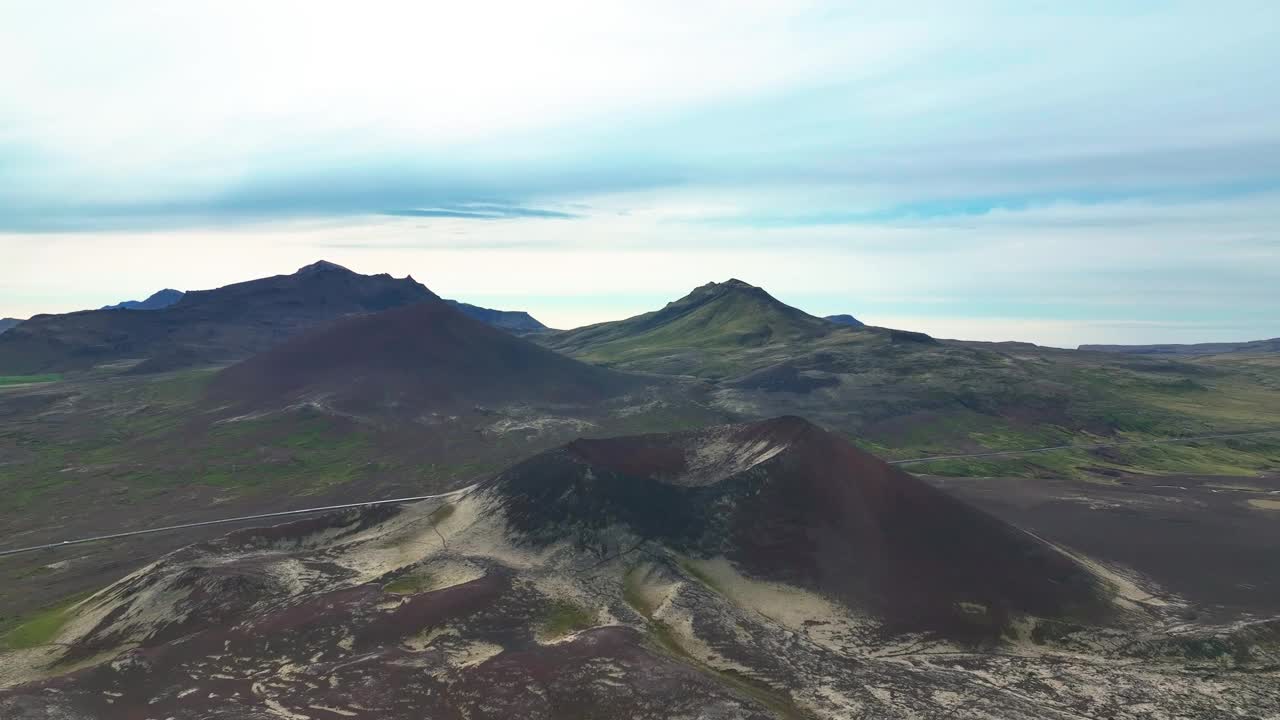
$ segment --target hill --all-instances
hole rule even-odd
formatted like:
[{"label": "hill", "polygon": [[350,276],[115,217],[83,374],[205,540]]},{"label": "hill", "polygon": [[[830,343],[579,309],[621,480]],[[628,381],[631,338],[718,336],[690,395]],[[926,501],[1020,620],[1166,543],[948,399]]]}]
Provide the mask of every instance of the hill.
[{"label": "hill", "polygon": [[547,326],[543,324],[524,311],[507,311],[485,308],[453,300],[446,300],[451,306],[469,316],[496,327],[518,333],[532,332],[546,330]]},{"label": "hill", "polygon": [[1269,353],[1280,353],[1280,337],[1263,340],[1230,343],[1166,344],[1144,345],[1081,345],[1077,348],[1082,351],[1120,353],[1146,355],[1198,356],[1231,353],[1260,352]]},{"label": "hill", "polygon": [[638,378],[576,361],[519,338],[458,311],[444,301],[433,299],[373,314],[351,318],[305,333],[222,371],[210,386],[211,397],[240,406],[281,407],[309,399],[337,407],[367,411],[377,408],[413,414],[448,408],[470,408],[478,404],[513,405],[523,403],[585,403],[597,401],[643,384]]},{"label": "hill", "polygon": [[270,347],[303,330],[347,315],[369,313],[437,297],[410,277],[395,279],[385,274],[368,276],[322,261],[292,273],[244,282],[210,290],[188,292],[172,306],[146,312],[121,312],[114,310],[92,310],[59,315],[38,315],[0,337],[0,374],[18,375],[81,370],[102,364],[124,361],[144,361],[135,369],[144,372],[234,361]]},{"label": "hill", "polygon": [[865,326],[865,323],[861,322],[851,315],[847,314],[839,314],[826,316],[823,319],[840,324],[855,327],[861,327]]},{"label": "hill", "polygon": [[818,720],[870,717],[903,719],[1125,717],[1130,708],[1169,717],[1215,717],[1225,696],[1258,715],[1280,709],[1269,670],[1278,657],[1275,623],[1231,627],[1200,625],[1144,584],[1072,556],[899,473],[796,417],[691,432],[574,442],[525,461],[470,490],[431,501],[320,516],[270,528],[246,529],[172,553],[105,588],[55,604],[4,634],[0,656],[0,714],[7,718],[272,717],[418,718],[429,717],[652,720],[674,717]]},{"label": "hill", "polygon": [[142,310],[155,310],[167,307],[176,303],[183,297],[183,292],[172,289],[163,289],[140,301],[126,301],[102,307],[101,310],[119,309]]},{"label": "hill", "polygon": [[607,556],[632,544],[632,536],[699,558],[725,557],[749,576],[799,586],[846,603],[852,610],[875,615],[892,631],[929,631],[953,637],[1000,636],[1018,616],[1063,617],[1099,622],[1109,614],[1100,581],[1067,555],[893,467],[798,417],[783,418],[669,434],[578,441],[533,458],[496,477],[489,485],[512,528],[539,545],[567,541]]},{"label": "hill", "polygon": [[742,365],[759,366],[768,363],[766,359],[780,352],[847,330],[778,301],[763,289],[733,278],[727,282],[706,284],[659,310],[620,321],[608,322],[540,336],[538,340],[557,350],[588,361],[629,369],[681,373],[717,377],[736,372]]},{"label": "hill", "polygon": [[0,318],[0,334],[5,332],[22,322],[24,322],[20,319],[12,318]]},{"label": "hill", "polygon": [[938,340],[922,333],[885,328],[843,326],[784,305],[759,288],[735,281],[707,285],[656,312],[570,331],[541,333],[530,338],[580,359],[619,369],[701,378],[711,392],[711,406],[742,420],[796,414],[857,440],[864,447],[896,460],[936,454],[962,456],[920,466],[922,472],[947,475],[1112,477],[1132,472],[1244,475],[1275,469],[1276,440],[1259,436],[1214,453],[1175,444],[1107,450],[1065,450],[1051,454],[968,458],[963,455],[1068,445],[1093,445],[1105,439],[1129,441],[1280,428],[1280,390],[1274,365],[1228,361],[1252,357],[1249,353],[1199,358],[1070,351],[1012,342],[999,343]]}]

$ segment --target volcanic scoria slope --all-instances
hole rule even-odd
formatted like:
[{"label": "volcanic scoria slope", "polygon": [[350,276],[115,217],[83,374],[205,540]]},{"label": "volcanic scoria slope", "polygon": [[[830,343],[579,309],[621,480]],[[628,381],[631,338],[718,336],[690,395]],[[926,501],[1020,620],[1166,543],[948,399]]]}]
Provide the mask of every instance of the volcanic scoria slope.
[{"label": "volcanic scoria slope", "polygon": [[469,408],[478,403],[593,403],[644,384],[640,378],[573,360],[472,318],[437,298],[347,320],[302,335],[222,371],[210,386],[211,397],[236,406],[270,409],[306,401],[358,412],[375,410],[418,414],[430,410]]},{"label": "volcanic scoria slope", "polygon": [[[1140,582],[1053,548],[946,497],[797,418],[676,434],[575,442],[533,458],[459,495],[409,506],[322,517],[262,530],[245,530],[171,554],[106,589],[66,606],[48,643],[0,657],[0,716],[7,718],[255,718],[495,718],[1047,718],[1262,717],[1280,709],[1273,677],[1275,631],[1265,624],[1193,631],[1169,601],[1155,603]],[[1233,650],[1223,658],[1204,651],[1225,643]]]},{"label": "volcanic scoria slope", "polygon": [[1091,573],[1064,554],[898,470],[798,417],[783,417],[757,423],[667,435],[577,441],[522,463],[495,479],[509,523],[528,536],[548,542],[569,538],[603,556],[625,549],[618,544],[634,536],[692,556],[724,557],[752,576],[807,588],[879,616],[891,631],[924,630],[960,637],[1001,634],[1013,619],[1027,615],[1104,621],[1111,611],[1101,585]]}]

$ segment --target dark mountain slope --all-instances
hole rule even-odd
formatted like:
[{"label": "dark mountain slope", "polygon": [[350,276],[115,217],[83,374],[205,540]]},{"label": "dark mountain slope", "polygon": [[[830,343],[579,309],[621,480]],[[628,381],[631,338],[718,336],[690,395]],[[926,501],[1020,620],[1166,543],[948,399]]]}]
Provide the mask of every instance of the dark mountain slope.
[{"label": "dark mountain slope", "polygon": [[0,333],[3,333],[11,329],[23,321],[21,319],[13,318],[0,318]]},{"label": "dark mountain slope", "polygon": [[547,326],[540,322],[524,311],[507,311],[485,308],[453,300],[446,300],[451,306],[469,316],[482,321],[492,326],[518,333],[546,330]]},{"label": "dark mountain slope", "polygon": [[220,372],[209,390],[216,399],[243,405],[276,406],[304,398],[324,398],[326,402],[349,408],[402,408],[416,413],[426,407],[469,407],[477,403],[580,403],[596,401],[642,384],[638,378],[573,360],[467,316],[438,299],[346,320],[305,334]]},{"label": "dark mountain slope", "polygon": [[185,294],[181,291],[170,289],[163,289],[151,295],[143,301],[126,301],[102,307],[101,310],[119,309],[142,310],[156,310],[171,306],[180,300]]},{"label": "dark mountain slope", "polygon": [[60,315],[39,315],[0,337],[0,374],[22,374],[83,369],[104,363],[142,359],[141,372],[237,360],[270,347],[303,330],[347,315],[369,313],[437,297],[410,277],[395,279],[385,274],[366,277],[323,260],[293,273],[239,283],[211,290],[189,292],[173,306],[147,312],[85,311]]},{"label": "dark mountain slope", "polygon": [[1103,587],[1092,573],[1053,547],[920,481],[798,417],[672,434],[578,441],[527,460],[494,479],[490,486],[511,527],[538,544],[570,539],[607,555],[616,552],[614,526],[621,525],[637,535],[695,557],[724,556],[753,576],[808,588],[840,600],[858,610],[871,610],[894,630],[928,630],[948,635],[999,634],[1022,615],[1100,620],[1109,612]]}]

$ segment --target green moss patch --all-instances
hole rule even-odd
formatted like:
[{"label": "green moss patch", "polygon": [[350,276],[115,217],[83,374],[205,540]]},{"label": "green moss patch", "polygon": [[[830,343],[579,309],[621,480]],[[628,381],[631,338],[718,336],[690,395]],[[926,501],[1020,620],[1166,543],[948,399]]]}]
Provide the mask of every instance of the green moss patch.
[{"label": "green moss patch", "polygon": [[412,595],[429,591],[434,587],[435,577],[428,571],[420,569],[403,575],[384,586],[384,591],[398,595]]},{"label": "green moss patch", "polygon": [[593,627],[596,623],[598,618],[597,614],[575,603],[565,600],[554,600],[543,613],[539,623],[539,631],[542,636],[548,638],[556,638]]},{"label": "green moss patch", "polygon": [[38,612],[20,621],[16,626],[0,637],[0,647],[11,650],[26,649],[48,644],[54,640],[65,626],[75,615],[74,609],[85,596],[81,595],[67,600]]}]

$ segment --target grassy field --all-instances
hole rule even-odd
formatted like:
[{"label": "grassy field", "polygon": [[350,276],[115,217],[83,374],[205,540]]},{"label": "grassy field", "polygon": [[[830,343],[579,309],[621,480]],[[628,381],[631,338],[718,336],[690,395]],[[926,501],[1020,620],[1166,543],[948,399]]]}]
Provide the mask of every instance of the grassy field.
[{"label": "grassy field", "polygon": [[64,626],[74,617],[74,609],[86,595],[81,594],[24,617],[10,619],[6,622],[0,622],[0,649],[16,650],[36,647],[47,644],[55,639]]}]

